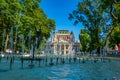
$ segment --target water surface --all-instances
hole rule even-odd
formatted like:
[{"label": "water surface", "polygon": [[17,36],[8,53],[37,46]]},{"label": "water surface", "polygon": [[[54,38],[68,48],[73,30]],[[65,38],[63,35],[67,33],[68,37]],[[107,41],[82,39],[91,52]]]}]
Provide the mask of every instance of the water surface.
[{"label": "water surface", "polygon": [[77,63],[65,64],[61,64],[50,66],[40,66],[39,68],[38,63],[34,62],[35,66],[34,68],[29,68],[28,65],[30,63],[26,62],[24,63],[24,67],[25,68],[21,69],[21,65],[20,61],[15,61],[13,65],[12,70],[9,69],[9,63],[7,63],[4,61],[0,63],[0,80],[120,80],[120,61],[118,61],[112,60],[111,62],[105,61],[107,62],[101,62],[99,61],[95,63],[92,61],[88,61],[85,63]]}]

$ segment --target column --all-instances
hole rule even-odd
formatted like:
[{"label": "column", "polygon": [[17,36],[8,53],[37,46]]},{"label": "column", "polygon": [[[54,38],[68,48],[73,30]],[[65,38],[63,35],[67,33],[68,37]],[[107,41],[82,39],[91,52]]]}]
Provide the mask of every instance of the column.
[{"label": "column", "polygon": [[64,44],[64,54],[66,54],[66,44]]},{"label": "column", "polygon": [[53,51],[55,55],[56,53],[56,44],[54,42],[53,46],[54,44],[54,50]]},{"label": "column", "polygon": [[61,55],[61,44],[59,44],[59,52]]}]

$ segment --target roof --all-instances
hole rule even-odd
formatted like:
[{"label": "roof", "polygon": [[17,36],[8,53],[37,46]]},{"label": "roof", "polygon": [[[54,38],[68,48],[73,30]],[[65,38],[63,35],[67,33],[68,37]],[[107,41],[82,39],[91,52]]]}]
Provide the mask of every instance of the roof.
[{"label": "roof", "polygon": [[63,34],[69,34],[71,33],[67,30],[58,30],[58,32],[56,33]]}]

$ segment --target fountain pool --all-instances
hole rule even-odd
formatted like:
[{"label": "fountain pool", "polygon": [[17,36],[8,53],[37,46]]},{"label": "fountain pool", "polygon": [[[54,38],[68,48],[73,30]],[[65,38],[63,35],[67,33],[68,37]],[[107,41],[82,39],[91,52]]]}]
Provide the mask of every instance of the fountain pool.
[{"label": "fountain pool", "polygon": [[6,63],[6,61],[2,61],[0,64],[0,80],[120,80],[120,61],[118,60],[112,60],[109,62],[98,62],[94,63],[93,61],[88,61],[85,63],[79,63],[65,64],[61,64],[50,66],[41,66],[35,65],[35,67],[33,68],[29,68],[27,64],[29,63],[27,62],[23,63],[25,64],[23,69],[20,68],[21,63],[20,62],[20,61],[15,60],[15,62],[14,62],[12,70],[9,69],[9,63]]}]

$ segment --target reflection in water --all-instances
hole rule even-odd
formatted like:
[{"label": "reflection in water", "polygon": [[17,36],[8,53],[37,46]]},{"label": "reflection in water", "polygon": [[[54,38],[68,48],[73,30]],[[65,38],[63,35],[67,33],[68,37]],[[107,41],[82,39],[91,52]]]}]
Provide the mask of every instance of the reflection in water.
[{"label": "reflection in water", "polygon": [[[20,80],[111,80],[120,79],[120,61],[116,61],[106,62],[107,63],[100,62],[94,63],[93,61],[91,62],[92,61],[87,61],[87,62],[83,64],[84,63],[79,63],[67,64],[61,65],[61,64],[53,66],[46,66],[46,67],[44,66],[38,67],[38,65],[34,66],[36,67],[31,69],[27,67],[29,66],[28,65],[23,66],[25,67],[24,69],[20,69],[20,63],[16,61],[14,65],[14,66],[13,70],[4,70],[8,68],[7,65],[8,64],[2,63],[0,65],[0,80],[14,80],[12,79],[17,80],[15,79]],[[6,67],[1,67],[4,66]],[[27,62],[25,63],[27,64]],[[2,71],[3,69],[3,73]],[[7,74],[7,78],[6,76]]]}]

